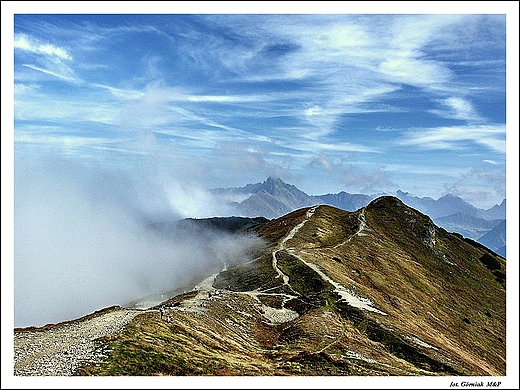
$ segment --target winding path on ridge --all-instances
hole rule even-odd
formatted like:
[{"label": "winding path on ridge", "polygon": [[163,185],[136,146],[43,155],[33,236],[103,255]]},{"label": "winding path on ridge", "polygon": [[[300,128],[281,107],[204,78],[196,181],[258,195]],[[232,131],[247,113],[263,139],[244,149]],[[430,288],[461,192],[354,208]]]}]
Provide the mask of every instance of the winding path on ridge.
[{"label": "winding path on ridge", "polygon": [[[77,368],[83,366],[86,362],[103,361],[106,353],[99,349],[96,340],[103,337],[116,335],[137,315],[147,311],[159,311],[154,309],[127,309],[121,308],[96,315],[90,318],[66,323],[58,324],[52,328],[44,330],[15,332],[14,337],[14,376],[71,376]],[[372,307],[372,302],[365,298],[357,296],[346,288],[330,279],[316,264],[304,261],[296,250],[287,246],[288,241],[292,239],[314,214],[318,206],[314,206],[308,210],[302,222],[292,228],[272,252],[272,265],[278,276],[283,279],[283,284],[290,288],[289,277],[278,267],[276,254],[280,251],[285,250],[318,273],[324,280],[332,284],[339,295],[352,306],[382,314],[386,314]],[[260,303],[259,295],[269,295],[281,297],[283,302],[280,309],[270,307],[262,304],[264,316],[273,323],[281,323],[293,320],[298,317],[297,313],[285,307],[285,303],[299,294],[274,293],[269,290],[248,291],[243,293],[253,297]],[[185,301],[175,310],[183,310],[205,312],[205,300],[211,300],[214,289],[212,285],[216,274],[205,279],[194,288],[200,292],[194,297]],[[359,216],[360,226],[356,233],[335,247],[349,242],[356,236],[361,234],[366,227],[364,208]],[[320,349],[321,352],[339,340],[335,340]],[[220,293],[231,293],[221,289]]]},{"label": "winding path on ridge", "polygon": [[[289,277],[280,270],[277,264],[276,254],[281,250],[285,250],[296,258],[319,274],[323,280],[331,284],[335,287],[335,291],[341,298],[349,304],[354,307],[384,315],[388,315],[387,314],[375,308],[371,300],[363,297],[346,288],[339,283],[335,282],[322,271],[318,265],[305,261],[293,248],[287,248],[287,242],[294,237],[297,232],[301,229],[314,214],[318,206],[314,206],[308,210],[303,221],[293,228],[281,241],[277,249],[273,250],[272,256],[273,258],[273,268],[277,271],[278,276],[283,276],[284,284],[289,286]],[[358,217],[360,224],[358,230],[351,237],[334,247],[335,248],[349,242],[355,237],[362,234],[366,227],[365,207]]]},{"label": "winding path on ridge", "polygon": [[362,233],[366,228],[366,219],[365,212],[366,208],[364,207],[363,207],[361,212],[358,217],[360,224],[358,229],[357,232],[347,239],[334,246],[333,249],[335,249],[347,243],[348,243],[357,236],[363,235],[363,233]]},{"label": "winding path on ridge", "polygon": [[284,274],[279,268],[277,264],[277,258],[276,256],[279,251],[286,249],[286,244],[288,240],[292,239],[295,235],[305,224],[312,216],[316,210],[317,206],[315,206],[308,210],[305,217],[303,221],[293,228],[281,241],[277,248],[272,252],[272,262],[273,268],[277,271],[278,275],[277,277],[282,277],[284,284],[290,287],[289,282],[289,276]]}]

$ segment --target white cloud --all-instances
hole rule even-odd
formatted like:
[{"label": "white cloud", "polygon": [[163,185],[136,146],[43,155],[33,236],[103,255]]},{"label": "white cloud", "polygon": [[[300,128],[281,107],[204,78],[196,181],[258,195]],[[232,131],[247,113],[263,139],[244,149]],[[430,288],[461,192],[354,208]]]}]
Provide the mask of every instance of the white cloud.
[{"label": "white cloud", "polygon": [[46,69],[34,65],[28,64],[23,64],[24,67],[44,73],[55,77],[65,81],[75,82],[77,80],[72,76],[70,76],[62,74]]},{"label": "white cloud", "polygon": [[462,170],[453,181],[444,183],[444,188],[446,192],[461,197],[477,207],[488,208],[492,206],[494,202],[499,203],[502,199],[506,198],[506,191],[505,168],[495,167],[486,167],[472,167]]},{"label": "white cloud", "polygon": [[[300,88],[292,92],[226,94],[206,93],[203,88],[196,92],[182,87],[172,87],[163,82],[149,84],[143,88],[127,88],[99,83],[86,83],[86,87],[94,87],[109,91],[113,100],[100,106],[101,116],[83,112],[77,108],[70,110],[70,103],[49,99],[59,118],[67,110],[79,118],[101,117],[104,123],[117,123],[132,130],[157,131],[197,141],[199,146],[211,147],[220,141],[242,136],[255,141],[263,136],[252,133],[263,130],[249,130],[249,126],[236,125],[236,119],[242,117],[245,124],[254,112],[254,122],[263,117],[285,117],[301,121],[303,130],[299,135],[295,130],[286,134],[282,131],[264,141],[296,151],[319,153],[326,150],[374,152],[371,148],[346,142],[340,143],[327,139],[342,116],[357,113],[399,111],[396,107],[381,102],[400,88],[400,83],[443,91],[452,75],[444,63],[425,56],[425,48],[446,28],[451,28],[460,17],[454,16],[425,16],[417,15],[378,17],[354,15],[292,15],[259,16],[255,21],[255,29],[251,29],[251,17],[235,15],[231,17],[210,15],[206,17],[213,25],[223,24],[231,33],[242,36],[244,44],[202,31],[204,39],[196,40],[197,46],[190,46],[193,41],[175,40],[172,35],[154,27],[130,28],[114,28],[102,31],[110,36],[139,32],[154,32],[179,44],[198,69],[222,82],[231,79],[239,82],[250,81],[251,77],[263,79],[292,80],[296,77],[304,81],[312,82],[313,88]],[[459,118],[478,118],[469,100],[457,97],[448,97],[441,101],[445,109],[436,112],[441,115]],[[18,35],[19,50],[64,59],[72,56],[57,45],[55,51],[25,35]],[[27,64],[30,68],[70,81],[74,80],[74,74],[51,67]],[[255,61],[267,47],[279,45],[288,51],[272,61]],[[27,118],[33,106],[26,101],[17,103],[19,117]],[[235,105],[236,111],[221,112],[214,104]],[[99,31],[93,36],[93,26],[88,27],[89,43],[100,40]],[[160,77],[158,57],[152,55],[155,72],[153,78]],[[446,139],[434,140],[438,148],[447,147]],[[89,106],[91,94],[87,94],[87,99],[77,105]],[[501,146],[488,138],[485,142],[495,148]],[[44,111],[41,105],[34,113]],[[253,108],[249,103],[259,103]],[[229,72],[220,72],[223,67]]]},{"label": "white cloud", "polygon": [[452,127],[445,127],[422,129],[418,129],[406,133],[405,139],[401,141],[401,145],[411,145],[420,147],[426,149],[460,149],[464,148],[467,142],[475,143],[483,146],[495,152],[501,153],[505,153],[506,147],[505,137],[506,133],[505,125],[483,125]]},{"label": "white cloud", "polygon": [[251,95],[193,95],[188,95],[184,96],[179,96],[178,100],[182,101],[199,102],[203,103],[207,102],[224,103],[235,103],[258,102],[264,102],[267,100],[273,100],[272,97],[256,95],[257,96]]},{"label": "white cloud", "polygon": [[[86,149],[117,152],[191,156],[205,158],[223,144],[240,145],[241,151],[227,162],[243,174],[249,166],[255,173],[278,169],[287,155],[303,167],[318,156],[328,154],[332,161],[321,160],[322,167],[332,167],[331,162],[343,153],[380,153],[396,144],[374,146],[374,139],[348,140],[349,132],[342,125],[355,114],[404,112],[409,106],[407,91],[412,90],[415,97],[440,104],[431,113],[480,125],[484,123],[470,99],[472,93],[489,91],[481,84],[466,85],[450,70],[450,66],[483,64],[483,57],[472,63],[473,55],[460,56],[464,43],[474,47],[482,40],[480,16],[438,15],[219,15],[195,16],[183,19],[182,27],[171,28],[161,21],[155,26],[100,27],[90,22],[65,29],[58,25],[50,26],[46,31],[76,44],[67,51],[64,45],[44,46],[48,43],[20,34],[16,53],[27,66],[16,66],[16,76],[20,86],[16,93],[16,119],[60,123],[61,129],[68,128],[63,145],[77,145],[78,152]],[[401,143],[431,149],[461,149],[473,143],[503,153],[505,137],[481,126],[414,129],[406,134]],[[135,33],[145,33],[144,39],[154,37],[161,51],[127,52],[142,66],[134,73],[114,67],[113,56],[98,56],[118,40],[135,39]],[[22,132],[17,139],[45,145],[57,144],[58,133],[43,133],[29,137],[27,124],[20,121],[16,127]],[[71,67],[72,53],[79,64],[73,63],[84,82],[68,86],[39,82],[44,74],[69,81],[77,79]],[[83,140],[76,124],[83,121],[85,130],[92,121],[92,138]],[[397,130],[384,136],[393,137],[406,130],[393,124]],[[113,134],[114,124],[130,130]],[[60,91],[50,95],[48,87],[60,86]],[[389,115],[381,115],[380,128],[386,128],[384,121]],[[470,24],[471,33],[459,34]],[[258,81],[274,81],[259,86]],[[112,142],[104,136],[118,138]],[[22,79],[22,73],[33,78]],[[488,66],[497,66],[493,59]]]},{"label": "white cloud", "polygon": [[314,107],[308,108],[309,109],[305,110],[305,114],[306,116],[323,115],[323,111],[321,107],[317,106],[312,106]]},{"label": "white cloud", "polygon": [[67,63],[72,62],[72,56],[68,53],[66,49],[47,43],[40,43],[37,39],[25,34],[15,34],[14,42],[15,56],[15,81],[21,81],[29,76],[24,74],[17,65],[48,75],[58,78],[61,80],[74,83],[79,83],[80,81],[75,75],[74,71]]},{"label": "white cloud", "polygon": [[358,171],[357,167],[353,165],[348,165],[341,168],[341,181],[346,187],[366,194],[388,191],[398,188],[392,179],[392,175],[387,171],[385,167],[380,166],[368,173]]},{"label": "white cloud", "polygon": [[400,57],[397,55],[392,55],[380,63],[379,69],[383,75],[387,77],[389,81],[392,81],[417,86],[423,86],[428,87],[434,85],[439,85],[445,83],[450,80],[451,76],[450,71],[443,65],[432,61],[422,60],[413,55],[403,55]]},{"label": "white cloud", "polygon": [[199,187],[195,179],[185,180],[191,172],[185,172],[182,179],[178,173],[179,167],[140,166],[138,170],[109,169],[90,162],[83,165],[74,160],[41,156],[32,159],[22,158],[17,162],[15,175],[14,262],[15,326],[41,326],[47,323],[69,320],[113,304],[125,305],[134,300],[152,294],[159,294],[184,287],[195,278],[203,278],[221,270],[225,262],[249,260],[244,251],[253,241],[205,230],[179,232],[166,237],[149,227],[151,222],[173,222],[181,216],[202,217],[219,215],[214,207],[222,209],[222,205],[214,201],[210,194]]},{"label": "white cloud", "polygon": [[446,176],[457,177],[464,172],[464,168],[450,168],[448,171],[444,165],[432,163],[433,164],[427,165],[397,164],[395,162],[394,164],[390,163],[385,165],[385,170],[389,172],[394,172],[395,174],[399,174],[406,173],[406,175],[415,176],[416,178],[420,176],[430,177],[437,176]]},{"label": "white cloud", "polygon": [[72,60],[72,56],[68,53],[66,49],[51,44],[45,43],[40,43],[35,39],[25,34],[15,34],[14,41],[14,48],[20,50],[36,54],[39,54],[47,56],[52,56],[62,60]]},{"label": "white cloud", "polygon": [[[120,109],[104,96],[101,96],[88,89],[83,90],[83,94],[82,99],[70,99],[60,94],[52,94],[47,92],[44,88],[32,87],[26,87],[18,88],[18,83],[15,84],[14,105],[15,118],[19,120],[28,120],[35,121],[42,120],[47,122],[51,121],[55,123],[59,121],[66,120],[72,122],[90,122],[108,124],[115,124]],[[16,131],[24,129],[17,126]],[[73,127],[68,130],[74,132]]]},{"label": "white cloud", "polygon": [[430,112],[445,118],[456,119],[464,120],[474,122],[482,122],[483,120],[478,114],[473,106],[469,100],[459,97],[450,97],[439,101],[446,109],[434,110],[430,110]]},{"label": "white cloud", "polygon": [[[226,21],[227,27],[238,34],[243,34],[250,38],[246,53],[234,55],[234,47],[220,47],[219,58],[226,58],[225,67],[232,71],[238,70],[238,81],[294,80],[296,74],[301,81],[313,82],[312,93],[304,89],[292,93],[295,100],[305,102],[301,109],[290,114],[308,122],[311,127],[308,131],[308,137],[318,139],[331,133],[334,125],[340,116],[357,113],[396,111],[396,107],[380,104],[390,93],[399,89],[402,84],[418,87],[435,99],[453,89],[452,83],[454,75],[445,61],[428,54],[429,47],[439,44],[446,48],[454,44],[445,30],[455,31],[466,16],[452,15],[401,15],[369,18],[358,15],[338,15],[325,17],[321,15],[301,15],[290,17],[279,15],[272,18],[262,17],[257,18],[257,29],[252,33],[248,19],[234,18]],[[287,42],[294,49],[270,64],[269,71],[250,66],[250,60],[263,50],[266,42]],[[446,117],[476,120],[480,119],[468,100],[447,97],[443,102],[447,109],[436,112]],[[212,20],[220,21],[225,19],[217,18]]]},{"label": "white cloud", "polygon": [[29,143],[38,144],[42,146],[62,147],[67,149],[71,148],[81,147],[89,145],[97,145],[106,142],[106,139],[100,138],[89,138],[77,136],[65,136],[62,134],[58,133],[54,135],[50,134],[35,134],[32,132],[19,131],[15,133],[14,141],[18,143]]},{"label": "white cloud", "polygon": [[500,163],[494,160],[485,159],[484,161],[483,159],[483,162],[494,165],[496,165],[500,164]]},{"label": "white cloud", "polygon": [[310,166],[313,167],[319,167],[327,171],[331,171],[335,170],[338,166],[330,161],[327,156],[328,155],[322,154],[321,154],[317,157],[316,157],[311,161]]},{"label": "white cloud", "polygon": [[141,98],[144,96],[144,92],[139,90],[131,89],[123,89],[101,84],[93,83],[92,82],[91,86],[107,90],[116,98],[121,101],[128,100],[136,100]]},{"label": "white cloud", "polygon": [[15,96],[29,95],[30,96],[35,93],[37,93],[40,88],[40,84],[31,84],[17,83],[15,84],[14,85],[14,92]]}]

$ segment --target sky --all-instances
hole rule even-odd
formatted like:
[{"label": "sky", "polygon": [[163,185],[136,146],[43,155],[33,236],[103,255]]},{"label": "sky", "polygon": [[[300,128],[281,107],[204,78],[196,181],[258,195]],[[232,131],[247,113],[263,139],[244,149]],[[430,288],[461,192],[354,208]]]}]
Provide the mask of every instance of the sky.
[{"label": "sky", "polygon": [[14,21],[14,149],[16,166],[51,155],[69,161],[126,169],[131,175],[144,169],[155,169],[183,186],[198,188],[237,187],[264,181],[269,175],[279,177],[313,196],[344,191],[352,193],[394,193],[399,189],[415,195],[437,198],[451,192],[478,207],[489,208],[506,198],[506,14],[420,14],[416,15],[344,14],[102,14],[15,14]]},{"label": "sky", "polygon": [[[343,2],[300,2],[297,10],[280,1],[276,8],[254,2],[128,2],[123,9],[118,2],[103,2],[103,8],[80,2],[36,2],[29,7],[2,1],[2,221],[14,221],[14,293],[16,325],[40,325],[57,316],[72,317],[130,299],[132,294],[155,293],[177,277],[184,256],[207,256],[207,240],[173,247],[143,230],[141,217],[177,218],[228,215],[225,205],[215,203],[209,188],[240,187],[276,176],[311,195],[341,192],[373,194],[403,191],[436,199],[450,193],[486,210],[509,196],[508,209],[517,208],[518,190],[518,4],[514,2],[473,2],[469,15],[466,3],[437,4],[382,2],[377,7]],[[228,237],[212,236],[210,241],[233,257],[244,248],[230,246]],[[164,274],[149,271],[150,260],[164,266],[173,253],[180,254]],[[5,173],[11,167],[13,192],[5,194]],[[198,247],[200,252],[188,255],[188,247]],[[14,209],[3,205],[14,197]],[[518,250],[511,241],[507,252]]]}]

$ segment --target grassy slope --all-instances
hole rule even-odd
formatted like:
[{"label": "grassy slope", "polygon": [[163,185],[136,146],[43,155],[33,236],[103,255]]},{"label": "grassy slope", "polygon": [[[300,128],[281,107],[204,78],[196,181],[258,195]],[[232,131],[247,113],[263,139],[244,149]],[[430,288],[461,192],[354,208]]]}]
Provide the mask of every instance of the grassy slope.
[{"label": "grassy slope", "polygon": [[[367,227],[358,235],[360,212],[350,213],[327,206],[318,207],[314,215],[286,245],[297,249],[298,256],[319,266],[329,277],[372,301],[386,316],[357,309],[339,301],[330,284],[288,252],[280,251],[277,255],[279,267],[290,276],[291,290],[282,285],[271,265],[271,251],[277,242],[305,218],[306,208],[260,226],[257,231],[273,244],[251,262],[231,269],[218,276],[214,287],[233,290],[209,300],[201,312],[175,310],[173,325],[160,320],[157,313],[148,313],[137,317],[118,338],[106,344],[113,351],[105,364],[87,367],[77,373],[81,375],[505,375],[505,288],[481,259],[487,251],[439,228],[434,228],[434,242],[431,233],[431,220],[393,199],[384,199],[368,206],[365,212]],[[295,320],[276,325],[266,321],[259,301],[244,293],[255,288],[300,295],[284,304],[301,315]],[[283,302],[277,295],[258,296],[263,304],[279,309]],[[501,272],[505,272],[505,260],[496,256]]]},{"label": "grassy slope", "polygon": [[[307,249],[304,253],[305,259],[320,265],[334,280],[346,286],[355,286],[355,291],[372,300],[377,308],[385,312],[388,316],[366,313],[367,317],[375,319],[403,336],[416,337],[438,349],[426,348],[425,353],[443,362],[445,356],[455,361],[453,365],[458,371],[486,375],[502,375],[505,371],[505,290],[488,268],[479,260],[486,250],[471,245],[458,237],[436,228],[436,244],[431,248],[423,241],[430,223],[428,218],[405,206],[399,211],[400,204],[391,203],[377,207],[368,207],[366,213],[367,229],[349,242],[334,248],[338,242],[331,231],[326,237],[319,237],[319,249]],[[337,225],[347,218],[340,210],[320,208],[312,222],[319,226],[330,225],[331,215],[336,215]],[[318,230],[312,223],[305,226],[309,233]],[[305,239],[307,247],[313,247],[309,242],[310,233]],[[499,259],[505,273],[505,260]],[[324,214],[325,222],[320,221],[320,212]]]}]

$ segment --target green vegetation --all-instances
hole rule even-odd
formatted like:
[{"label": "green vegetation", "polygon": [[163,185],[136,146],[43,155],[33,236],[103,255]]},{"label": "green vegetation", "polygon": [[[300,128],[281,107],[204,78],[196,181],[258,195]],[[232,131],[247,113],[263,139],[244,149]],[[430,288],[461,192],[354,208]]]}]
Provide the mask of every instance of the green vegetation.
[{"label": "green vegetation", "polygon": [[347,361],[340,359],[335,359],[330,355],[322,352],[320,353],[311,353],[307,351],[303,351],[285,361],[282,367],[294,375],[303,375],[307,376],[320,375],[327,375],[338,376],[353,375],[357,374],[352,370],[352,364]]},{"label": "green vegetation", "polygon": [[280,251],[276,253],[279,268],[289,277],[291,286],[295,291],[304,296],[319,294],[323,292],[330,291],[334,289],[332,285],[324,280],[320,275],[294,256],[289,254],[285,251]]},{"label": "green vegetation", "polygon": [[358,231],[360,225],[359,216],[359,212],[352,213],[326,205],[322,205],[316,209],[312,219],[305,224],[299,232],[297,241],[303,246],[318,247],[328,247],[338,244],[352,236]]},{"label": "green vegetation", "polygon": [[266,251],[263,255],[252,261],[242,264],[219,273],[216,278],[213,285],[216,288],[225,289],[229,289],[233,291],[249,291],[257,288],[264,289],[269,289],[279,286],[284,282],[276,278],[277,274],[272,265],[272,255]]},{"label": "green vegetation", "polygon": [[[75,375],[132,376],[145,376],[168,375],[176,376],[197,375],[262,375],[263,358],[245,350],[236,350],[236,340],[242,339],[231,332],[226,326],[232,319],[226,315],[216,320],[204,318],[200,321],[179,314],[173,324],[160,320],[156,313],[146,313],[135,318],[116,339],[108,342],[105,347],[112,352],[104,363],[89,365],[77,371]],[[252,325],[244,323],[241,332]],[[219,333],[212,333],[220,329]]]},{"label": "green vegetation", "polygon": [[495,280],[499,283],[504,287],[505,290],[506,286],[506,274],[503,272],[496,270],[495,270],[492,272],[494,276],[495,274]]},{"label": "green vegetation", "polygon": [[405,340],[393,331],[385,328],[373,320],[368,318],[361,310],[353,307],[343,302],[338,302],[337,307],[341,315],[345,318],[353,322],[355,328],[364,334],[371,340],[375,342],[380,343],[390,352],[397,357],[406,361],[423,370],[434,373],[441,373],[447,375],[460,375],[462,374],[450,366],[431,358],[418,350],[419,349]]},{"label": "green vegetation", "polygon": [[269,295],[258,295],[259,300],[265,305],[274,308],[278,309],[282,308],[282,305],[284,300],[283,298],[279,296]]},{"label": "green vegetation", "polygon": [[168,326],[165,322],[159,321],[151,312],[136,318],[132,323],[127,326],[118,339],[109,343],[111,353],[107,362],[78,371],[76,375],[105,375],[112,376],[116,375],[135,376],[168,375],[194,375],[208,373],[215,370],[214,363],[211,359],[201,367],[195,365],[183,355],[183,350],[170,347],[179,345],[187,335],[180,328],[173,326]]},{"label": "green vegetation", "polygon": [[502,265],[499,260],[495,257],[488,253],[484,253],[479,259],[486,267],[486,268],[490,270],[495,277],[495,280],[499,283],[505,288],[506,286],[506,276],[505,272],[502,272]]},{"label": "green vegetation", "polygon": [[488,253],[485,253],[485,254],[481,256],[479,260],[490,270],[496,270],[501,268],[501,263]]}]

